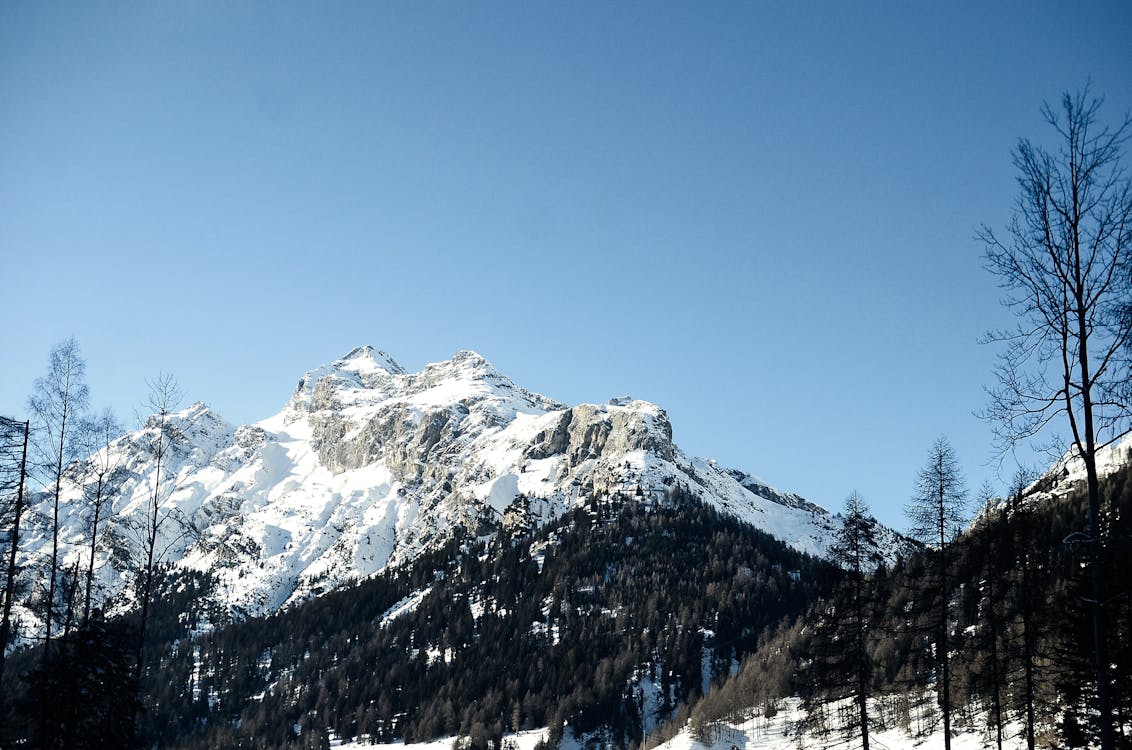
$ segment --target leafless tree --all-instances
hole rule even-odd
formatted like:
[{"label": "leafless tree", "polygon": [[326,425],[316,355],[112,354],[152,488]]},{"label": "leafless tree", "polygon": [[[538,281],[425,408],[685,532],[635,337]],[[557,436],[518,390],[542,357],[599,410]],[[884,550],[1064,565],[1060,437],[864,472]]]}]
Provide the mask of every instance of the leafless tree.
[{"label": "leafless tree", "polygon": [[48,591],[44,613],[45,627],[43,658],[46,664],[51,644],[57,583],[59,575],[58,545],[59,537],[59,513],[63,482],[66,468],[81,455],[82,441],[76,439],[89,398],[89,391],[84,381],[86,364],[73,337],[55,346],[50,353],[47,374],[35,381],[33,393],[29,399],[29,406],[33,419],[33,445],[44,480],[44,486],[53,487],[52,540],[52,552],[48,577]]},{"label": "leafless tree", "polygon": [[[170,374],[162,373],[148,383],[149,393],[143,408],[149,415],[145,420],[142,430],[142,440],[148,441],[148,448],[155,466],[152,476],[152,490],[148,496],[139,530],[139,539],[144,563],[139,573],[140,609],[135,658],[135,679],[140,691],[145,670],[144,658],[145,642],[153,596],[156,569],[167,549],[159,548],[163,528],[173,515],[167,501],[174,490],[174,477],[168,469],[175,437],[171,418],[179,407],[181,395],[176,379]],[[130,722],[131,737],[126,742],[127,748],[135,745],[137,725],[136,714]]]},{"label": "leafless tree", "polygon": [[950,545],[965,522],[966,486],[955,452],[946,438],[941,437],[932,445],[928,461],[918,475],[913,497],[904,510],[911,523],[910,535],[935,549],[937,589],[934,593],[938,598],[937,630],[938,643],[937,652],[940,671],[939,688],[939,699],[944,726],[944,747],[950,749],[951,731],[950,671],[949,655],[950,595],[948,580],[950,557]]},{"label": "leafless tree", "polygon": [[983,415],[992,421],[1003,452],[1038,435],[1055,422],[1068,425],[1070,451],[1085,464],[1089,501],[1088,533],[1091,549],[1093,622],[1098,714],[1102,750],[1111,750],[1114,742],[1102,607],[1104,600],[1101,567],[1103,505],[1096,467],[1097,451],[1127,431],[1129,415],[1130,349],[1132,338],[1132,184],[1121,164],[1122,150],[1132,132],[1132,118],[1127,117],[1116,127],[1103,126],[1098,118],[1102,101],[1086,90],[1062,97],[1059,110],[1044,104],[1041,114],[1056,134],[1058,146],[1053,153],[1027,139],[1020,140],[1012,156],[1018,175],[1019,193],[1010,224],[1002,238],[986,226],[977,235],[985,245],[987,265],[1007,291],[1005,302],[1020,319],[1015,330],[993,332],[986,338],[1003,346],[996,371],[997,385],[989,390],[990,402]]},{"label": "leafless tree", "polygon": [[158,549],[158,542],[163,524],[169,517],[166,501],[172,490],[172,478],[169,474],[167,462],[172,445],[169,418],[179,407],[180,393],[176,379],[171,374],[163,373],[149,383],[149,393],[146,406],[151,415],[147,420],[144,431],[155,466],[152,491],[149,495],[142,528],[145,563],[142,570],[141,601],[137,662],[140,678],[142,667],[142,652],[153,591],[154,573],[161,556]]},{"label": "leafless tree", "polygon": [[10,634],[12,605],[14,600],[20,527],[26,484],[30,421],[21,422],[0,417],[0,455],[3,459],[0,469],[3,473],[0,491],[11,497],[9,543],[2,618],[0,618],[0,719],[4,718],[4,692],[3,681],[6,650]]},{"label": "leafless tree", "polygon": [[110,409],[106,409],[92,420],[87,433],[91,438],[87,463],[88,477],[84,485],[84,494],[91,511],[90,544],[86,573],[82,620],[86,621],[90,616],[99,527],[112,496],[110,489],[115,474],[121,466],[122,454],[112,449],[112,442],[121,435],[123,428]]}]

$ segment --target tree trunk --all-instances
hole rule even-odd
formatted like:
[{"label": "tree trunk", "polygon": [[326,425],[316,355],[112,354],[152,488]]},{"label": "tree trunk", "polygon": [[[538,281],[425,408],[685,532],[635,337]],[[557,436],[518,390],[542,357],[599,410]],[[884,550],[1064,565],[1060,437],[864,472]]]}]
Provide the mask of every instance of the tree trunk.
[{"label": "tree trunk", "polygon": [[[1019,550],[1022,578],[1021,602],[1022,606],[1024,687],[1023,692],[1027,749],[1035,750],[1035,679],[1034,674],[1035,642],[1032,602],[1031,560],[1029,546],[1029,529],[1020,526],[1020,546]],[[1017,505],[1021,499],[1016,495],[1016,514],[1021,514],[1021,509]]]},{"label": "tree trunk", "polygon": [[[944,728],[944,750],[950,750],[951,742],[951,726],[949,656],[948,632],[949,628],[949,598],[947,586],[946,529],[947,508],[943,481],[940,482],[938,497],[939,540],[940,610],[941,701],[941,706]],[[944,474],[941,460],[940,465],[940,475]]]},{"label": "tree trunk", "polygon": [[3,701],[4,695],[3,682],[6,648],[10,633],[11,611],[15,593],[16,561],[26,476],[28,445],[30,430],[30,421],[26,421],[22,424],[24,428],[24,436],[18,487],[14,512],[13,527],[5,585],[3,614],[0,620],[0,717],[3,717]]},{"label": "tree trunk", "polygon": [[[993,553],[993,547],[989,547],[990,564],[987,565],[987,601],[988,607],[987,614],[990,633],[990,649],[992,690],[991,697],[997,750],[1002,750],[1003,736],[1002,704],[1001,689],[1002,676],[1000,672],[1000,665],[998,648],[999,634],[999,624],[996,609],[996,592],[994,584],[995,574],[994,565],[999,556]],[[992,531],[989,523],[987,529],[988,540],[993,544]]]},{"label": "tree trunk", "polygon": [[[1096,441],[1092,395],[1093,383],[1088,356],[1089,321],[1085,313],[1084,289],[1081,280],[1080,240],[1077,235],[1078,227],[1076,221],[1073,226],[1073,246],[1075,250],[1075,294],[1078,347],[1078,367],[1081,385],[1081,411],[1084,424],[1084,442],[1078,435],[1077,446],[1086,468],[1089,509],[1090,560],[1092,591],[1092,612],[1097,699],[1102,750],[1113,750],[1114,742],[1111,711],[1108,696],[1108,664],[1105,645],[1103,614],[1104,593],[1101,566],[1102,531],[1100,521],[1101,496],[1096,465]],[[1073,194],[1075,214],[1078,207],[1078,188],[1074,181]]]},{"label": "tree trunk", "polygon": [[52,621],[54,612],[58,558],[59,512],[59,500],[61,489],[67,420],[68,404],[65,399],[62,405],[62,415],[60,423],[59,440],[55,478],[55,490],[53,502],[52,552],[45,620],[45,636],[42,657],[42,666],[46,669],[52,638]]},{"label": "tree trunk", "polygon": [[101,511],[104,473],[99,473],[97,480],[96,497],[94,505],[94,512],[91,536],[90,554],[86,576],[86,583],[83,614],[83,623],[89,619],[91,606],[92,589],[98,525]]}]

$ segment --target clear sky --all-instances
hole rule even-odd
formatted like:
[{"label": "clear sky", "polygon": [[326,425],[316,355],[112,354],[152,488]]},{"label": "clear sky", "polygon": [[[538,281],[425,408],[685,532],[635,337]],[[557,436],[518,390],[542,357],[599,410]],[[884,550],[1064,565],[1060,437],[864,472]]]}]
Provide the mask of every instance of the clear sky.
[{"label": "clear sky", "polygon": [[991,379],[994,350],[976,343],[984,329],[1010,322],[972,234],[981,223],[1002,227],[1015,196],[1010,150],[1020,135],[1046,136],[1038,106],[1091,80],[1113,121],[1132,108],[1132,5],[1126,2],[818,3],[715,2],[157,2],[69,3],[14,0],[0,4],[0,268],[6,324],[0,337],[0,413],[17,416],[54,343],[74,334],[87,356],[93,401],[130,416],[154,373],[174,372],[188,400],[205,400],[233,423],[256,421],[279,410],[303,372],[369,342],[411,369],[474,348],[520,384],[565,402],[600,402],[625,393],[664,405],[683,449],[755,472],[772,484],[835,508],[856,488],[882,520],[903,527],[901,510],[934,438],[949,435],[975,487],[990,470],[990,430],[973,416]]}]

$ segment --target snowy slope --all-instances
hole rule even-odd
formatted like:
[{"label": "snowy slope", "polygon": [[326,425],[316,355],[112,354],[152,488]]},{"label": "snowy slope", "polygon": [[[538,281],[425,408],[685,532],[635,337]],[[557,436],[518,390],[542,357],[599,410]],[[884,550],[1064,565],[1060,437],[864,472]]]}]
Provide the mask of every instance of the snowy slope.
[{"label": "snowy slope", "polygon": [[[799,732],[798,725],[804,714],[798,699],[793,698],[781,702],[774,714],[766,717],[760,708],[752,708],[746,720],[713,727],[702,741],[696,738],[687,726],[671,739],[658,746],[657,750],[820,750],[860,748],[858,737],[847,738],[839,731],[820,736],[810,732]],[[924,728],[918,733],[896,727],[874,727],[870,734],[870,746],[886,750],[909,748],[941,748],[944,744],[941,727]],[[370,744],[368,739],[345,742],[332,738],[329,746],[346,750],[458,750],[462,741],[454,736],[421,743]],[[986,727],[964,727],[954,730],[950,745],[953,750],[980,750],[994,746],[993,737]],[[505,736],[503,740],[517,750],[531,750],[550,733],[543,729]],[[1026,745],[1021,728],[1017,723],[1007,724],[1003,745],[1006,750],[1022,750]],[[583,750],[587,747],[602,747],[600,740],[587,743],[577,740],[567,729],[567,735],[558,746],[558,750]],[[842,702],[829,706],[830,715],[835,715]]]},{"label": "snowy slope", "polygon": [[[1085,462],[1077,453],[1075,449],[1070,449],[1057,463],[1028,489],[1039,495],[1046,493],[1056,496],[1063,496],[1086,484],[1087,478]],[[1132,462],[1132,432],[1100,448],[1096,455],[1096,467],[1098,475],[1103,478]]]},{"label": "snowy slope", "polygon": [[[170,564],[216,574],[218,601],[240,616],[264,613],[404,562],[460,533],[487,534],[503,524],[543,524],[596,495],[623,493],[660,501],[667,489],[682,484],[721,510],[769,532],[799,550],[822,555],[837,519],[798,496],[772,489],[750,475],[684,454],[672,441],[672,429],[664,410],[648,402],[623,398],[599,405],[566,406],[517,386],[477,354],[467,351],[409,374],[384,352],[361,346],[335,362],[306,373],[281,412],[256,424],[234,427],[200,402],[174,415],[170,422],[173,450],[167,464],[170,478],[158,492],[163,520],[159,546]],[[98,545],[99,582],[118,607],[130,605],[126,585],[137,565],[145,509],[154,495],[156,476],[152,446],[157,424],[152,418],[145,428],[120,438],[111,448],[122,469],[114,482],[113,518]],[[70,483],[63,500],[63,552],[68,565],[86,562],[84,539],[91,518],[78,481]],[[26,548],[42,565],[48,554],[50,505],[44,497],[35,509]]]},{"label": "snowy slope", "polygon": [[[673,738],[658,746],[658,750],[728,750],[733,747],[742,750],[809,750],[861,747],[859,736],[853,735],[846,737],[840,730],[818,735],[811,731],[799,731],[799,724],[804,715],[799,698],[791,698],[781,702],[773,713],[766,715],[760,707],[752,707],[746,720],[717,726],[710,729],[707,737],[698,740],[687,726]],[[875,703],[870,709],[873,724],[870,734],[870,746],[887,750],[902,748],[943,748],[944,740],[942,726],[918,726],[914,732],[911,727],[884,726],[876,718],[881,712]],[[986,726],[956,726],[950,741],[951,750],[980,750],[994,746],[994,740]],[[1003,745],[1006,750],[1020,750],[1027,745],[1021,735],[1021,727],[1012,723],[1007,725]],[[847,707],[844,700],[827,705],[829,716],[837,717],[839,709]]]}]

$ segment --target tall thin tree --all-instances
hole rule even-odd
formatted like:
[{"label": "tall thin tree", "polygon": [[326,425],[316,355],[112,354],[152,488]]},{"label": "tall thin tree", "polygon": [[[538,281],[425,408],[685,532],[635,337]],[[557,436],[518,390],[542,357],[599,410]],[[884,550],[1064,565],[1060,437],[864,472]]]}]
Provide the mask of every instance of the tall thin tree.
[{"label": "tall thin tree", "polygon": [[27,463],[30,429],[30,421],[19,422],[5,418],[0,418],[0,450],[11,465],[10,469],[15,478],[12,483],[15,491],[12,495],[11,521],[7,567],[5,578],[3,610],[0,619],[0,720],[4,720],[5,691],[3,682],[7,647],[10,636],[12,606],[15,597],[19,538],[27,474]]},{"label": "tall thin tree", "polygon": [[[165,505],[172,488],[172,479],[168,472],[168,460],[173,446],[169,419],[179,406],[180,392],[176,379],[170,374],[162,373],[154,380],[149,382],[149,394],[145,405],[150,414],[145,424],[144,431],[155,466],[152,491],[149,495],[142,527],[142,553],[146,559],[141,571],[140,614],[136,648],[135,677],[140,690],[144,673],[144,650],[152,600],[156,567],[160,560],[158,545],[163,524],[169,515]],[[131,731],[136,731],[136,722],[131,722]],[[133,744],[133,736],[129,744]]]},{"label": "tall thin tree", "polygon": [[863,750],[870,747],[870,723],[868,710],[874,667],[867,642],[877,617],[878,597],[873,573],[883,561],[876,537],[877,522],[869,516],[867,503],[854,491],[846,500],[839,524],[829,547],[829,556],[841,570],[840,578],[828,597],[815,608],[809,659],[800,674],[806,713],[804,723],[820,732],[826,731],[829,703],[844,698],[852,699],[853,710],[844,715],[839,729],[847,735],[858,734]]},{"label": "tall thin tree", "polygon": [[1057,149],[1051,152],[1027,139],[1020,140],[1012,156],[1020,188],[1012,219],[1003,238],[985,226],[977,236],[985,244],[987,266],[1007,292],[1005,302],[1021,320],[1014,330],[992,332],[986,339],[1003,345],[996,373],[998,384],[989,391],[990,403],[983,414],[993,422],[1003,451],[1038,435],[1060,416],[1068,427],[1071,455],[1083,463],[1087,481],[1096,702],[1101,750],[1112,750],[1115,741],[1109,696],[1110,682],[1103,611],[1105,596],[1101,566],[1103,549],[1102,500],[1097,467],[1097,451],[1123,433],[1132,414],[1129,385],[1132,380],[1132,219],[1132,183],[1121,163],[1124,147],[1132,133],[1132,116],[1109,128],[1098,119],[1102,102],[1086,89],[1062,97],[1059,110],[1043,104],[1042,115],[1055,134]]},{"label": "tall thin tree", "polygon": [[949,651],[950,611],[950,591],[948,575],[951,558],[949,546],[965,520],[964,512],[966,500],[965,481],[954,450],[946,438],[941,437],[932,445],[927,463],[918,475],[913,496],[905,510],[911,524],[909,534],[933,548],[935,559],[936,590],[932,593],[937,597],[936,629],[937,635],[937,659],[939,670],[938,695],[944,726],[944,746],[949,750],[951,741],[950,655]]},{"label": "tall thin tree", "polygon": [[51,526],[52,548],[44,616],[45,626],[43,661],[48,659],[51,645],[56,593],[59,574],[59,514],[65,470],[80,454],[82,441],[76,440],[77,427],[82,424],[89,397],[89,390],[84,381],[86,364],[81,354],[77,341],[72,337],[55,346],[50,353],[47,374],[36,380],[29,404],[35,428],[33,444],[38,455],[45,482],[52,492],[52,522]]},{"label": "tall thin tree", "polygon": [[1007,575],[1008,589],[1004,598],[1008,600],[1008,611],[1015,621],[1015,630],[1021,633],[1009,647],[1013,661],[1022,668],[1021,685],[1014,690],[1023,722],[1027,750],[1035,750],[1037,739],[1037,717],[1039,644],[1039,616],[1041,595],[1037,580],[1035,540],[1036,532],[1033,505],[1025,502],[1026,491],[1034,479],[1034,474],[1020,467],[1012,480],[1006,516],[1008,556],[1012,571]]},{"label": "tall thin tree", "polygon": [[84,492],[91,511],[90,544],[86,571],[82,621],[86,622],[90,615],[92,600],[95,566],[100,526],[108,503],[111,499],[110,486],[122,460],[122,454],[113,449],[112,443],[122,433],[122,427],[110,409],[106,409],[92,421],[88,432],[91,437],[90,456],[88,460],[89,478],[84,484]]},{"label": "tall thin tree", "polygon": [[1003,695],[1006,682],[1001,647],[1003,636],[1003,617],[1000,609],[1004,591],[1000,576],[1006,566],[1002,566],[1003,548],[1001,537],[1006,524],[1005,507],[996,507],[997,501],[995,491],[989,483],[984,483],[978,494],[977,505],[980,509],[980,526],[972,537],[972,551],[982,562],[982,579],[979,585],[981,595],[981,613],[977,641],[979,648],[985,652],[979,676],[980,688],[989,695],[988,713],[997,750],[1002,750],[1004,725]]},{"label": "tall thin tree", "polygon": [[869,729],[868,703],[873,668],[866,642],[873,616],[875,597],[870,589],[869,574],[883,562],[876,535],[876,521],[869,516],[867,504],[857,492],[852,492],[845,502],[842,521],[830,549],[830,557],[845,570],[848,578],[844,592],[845,612],[840,625],[848,630],[846,654],[852,675],[854,699],[857,705],[857,728],[860,734],[863,750],[869,750]]}]

